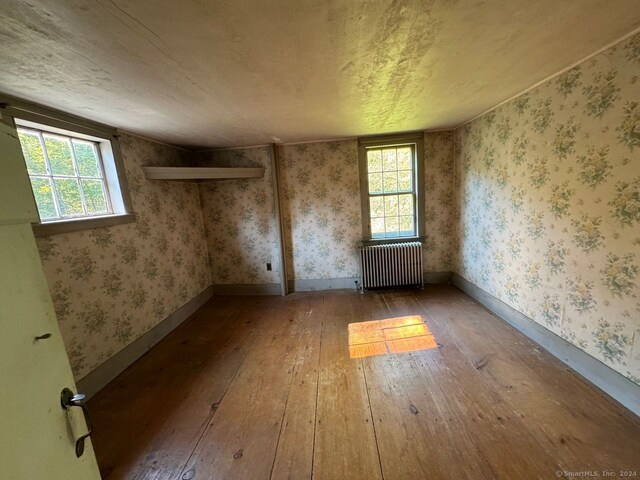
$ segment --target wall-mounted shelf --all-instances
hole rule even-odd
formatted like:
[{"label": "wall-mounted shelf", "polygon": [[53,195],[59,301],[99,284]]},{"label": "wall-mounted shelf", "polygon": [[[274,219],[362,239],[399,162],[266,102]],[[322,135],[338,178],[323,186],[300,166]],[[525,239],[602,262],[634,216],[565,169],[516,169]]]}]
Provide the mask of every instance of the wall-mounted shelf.
[{"label": "wall-mounted shelf", "polygon": [[204,181],[224,179],[260,178],[264,176],[264,168],[236,168],[214,167],[156,167],[148,166],[143,168],[146,178],[150,180],[185,181]]}]

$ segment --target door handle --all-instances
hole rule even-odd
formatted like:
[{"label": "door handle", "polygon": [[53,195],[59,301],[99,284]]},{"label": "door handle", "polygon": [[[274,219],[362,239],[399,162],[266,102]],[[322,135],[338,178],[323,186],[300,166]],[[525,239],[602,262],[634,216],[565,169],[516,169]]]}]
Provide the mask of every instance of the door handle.
[{"label": "door handle", "polygon": [[61,404],[64,409],[67,410],[73,407],[81,408],[84,416],[88,431],[77,439],[75,448],[76,456],[79,457],[83,455],[85,446],[85,439],[89,437],[93,432],[93,428],[88,410],[84,403],[86,398],[86,395],[80,393],[74,394],[69,388],[64,388],[61,393]]}]

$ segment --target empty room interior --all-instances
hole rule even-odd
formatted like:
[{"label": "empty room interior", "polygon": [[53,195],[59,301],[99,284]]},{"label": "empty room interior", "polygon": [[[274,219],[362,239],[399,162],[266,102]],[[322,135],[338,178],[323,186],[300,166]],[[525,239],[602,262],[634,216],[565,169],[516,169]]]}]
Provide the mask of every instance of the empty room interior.
[{"label": "empty room interior", "polygon": [[0,380],[4,393],[4,412],[0,417],[0,478],[9,480],[376,479],[542,479],[583,477],[640,478],[640,3],[636,0],[499,1],[395,0],[366,1],[148,0],[4,0],[0,6]]}]

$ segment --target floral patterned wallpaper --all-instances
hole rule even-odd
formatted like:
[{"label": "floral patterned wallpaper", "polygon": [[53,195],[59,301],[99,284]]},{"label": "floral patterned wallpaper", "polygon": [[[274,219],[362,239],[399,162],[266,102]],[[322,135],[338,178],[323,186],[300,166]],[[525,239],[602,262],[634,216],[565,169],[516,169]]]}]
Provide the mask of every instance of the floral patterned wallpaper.
[{"label": "floral patterned wallpaper", "polygon": [[186,161],[180,150],[123,134],[120,140],[124,163],[136,219],[135,223],[38,238],[38,246],[60,326],[76,379],[80,379],[197,295],[211,284],[207,263],[207,250],[196,184],[146,181],[141,165],[180,165]]},{"label": "floral patterned wallpaper", "polygon": [[[288,275],[289,279],[331,279],[357,277],[360,270],[356,247],[362,238],[357,141],[353,139],[280,146],[281,164],[281,184],[284,218]],[[199,188],[209,250],[211,274],[214,284],[262,284],[279,282],[279,267],[270,152],[268,147],[205,151],[196,155],[196,164],[204,166],[256,166],[265,168],[265,178],[202,183]],[[425,247],[425,272],[451,271],[454,245],[453,238],[453,132],[425,133],[426,242]],[[273,272],[266,271],[266,262],[272,262]]]},{"label": "floral patterned wallpaper", "polygon": [[321,279],[355,277],[359,275],[359,266],[356,248],[362,238],[357,141],[353,140],[312,143],[281,147],[281,187],[284,216],[288,277],[292,279]]},{"label": "floral patterned wallpaper", "polygon": [[[358,161],[358,145],[356,140],[345,140],[282,146],[282,189],[289,278],[302,279],[314,279],[359,277],[360,271],[357,247],[362,238],[359,172]],[[453,132],[425,133],[425,218],[427,238],[424,251],[424,267],[426,272],[451,271],[454,245],[453,238],[452,208],[453,202],[453,171],[454,155]]]},{"label": "floral patterned wallpaper", "polygon": [[454,221],[454,132],[426,132],[424,137],[425,173],[425,230],[426,238],[423,248],[423,264],[425,272],[449,272],[453,270],[456,231]]},{"label": "floral patterned wallpaper", "polygon": [[456,269],[462,276],[590,354],[635,382],[640,382],[640,34],[632,38],[487,114],[456,131],[456,184],[459,221],[459,245]]},{"label": "floral patterned wallpaper", "polygon": [[[209,264],[213,284],[267,284],[280,282],[279,271],[280,271],[271,162],[270,147],[221,150],[201,153],[197,154],[197,164],[203,166],[232,167],[261,167],[265,169],[264,178],[204,182],[199,185],[199,190],[209,252]],[[272,263],[272,271],[267,271],[266,263]]]}]

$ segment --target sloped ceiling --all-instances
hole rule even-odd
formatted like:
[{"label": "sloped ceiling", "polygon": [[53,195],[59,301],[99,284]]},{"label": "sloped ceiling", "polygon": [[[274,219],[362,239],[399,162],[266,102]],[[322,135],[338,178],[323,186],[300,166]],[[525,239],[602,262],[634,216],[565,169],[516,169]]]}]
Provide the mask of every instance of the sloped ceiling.
[{"label": "sloped ceiling", "polygon": [[272,142],[274,136],[285,142],[303,141],[412,130],[454,127],[640,27],[640,2],[636,0],[372,0],[284,0],[278,1],[256,0],[86,0],[3,0],[0,5],[0,91],[173,144],[204,147],[249,145]]}]

